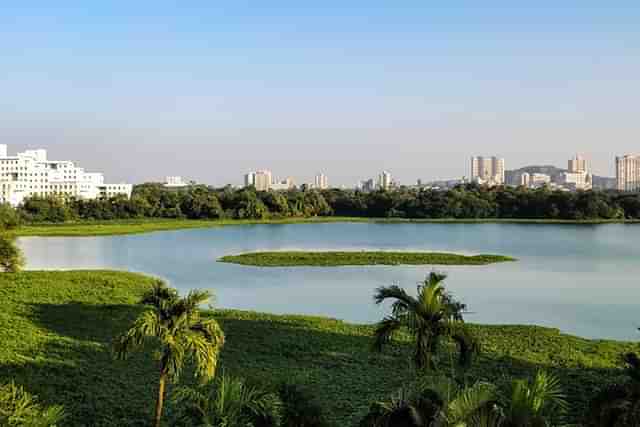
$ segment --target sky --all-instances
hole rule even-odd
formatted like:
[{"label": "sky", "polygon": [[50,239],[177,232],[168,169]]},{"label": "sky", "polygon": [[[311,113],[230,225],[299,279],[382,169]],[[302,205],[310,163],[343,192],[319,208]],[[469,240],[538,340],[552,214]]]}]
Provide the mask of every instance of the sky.
[{"label": "sky", "polygon": [[108,181],[162,181],[166,175],[178,175],[213,185],[240,184],[245,171],[270,168],[277,177],[293,176],[299,183],[311,181],[316,172],[325,172],[332,184],[350,185],[388,169],[401,183],[468,176],[471,155],[504,156],[507,169],[536,164],[552,164],[563,167],[576,152],[585,155],[598,175],[614,175],[614,156],[640,152],[640,5],[639,1],[538,1],[534,2],[433,0],[411,1],[213,1],[111,0],[107,2],[3,0],[0,9],[0,143],[8,144],[10,153],[27,148],[47,148],[51,158],[75,160],[85,168],[104,172]]}]

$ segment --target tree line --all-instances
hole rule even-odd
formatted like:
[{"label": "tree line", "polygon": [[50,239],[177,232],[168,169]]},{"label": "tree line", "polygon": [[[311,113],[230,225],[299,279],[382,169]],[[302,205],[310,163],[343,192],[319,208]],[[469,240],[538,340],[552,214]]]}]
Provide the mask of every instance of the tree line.
[{"label": "tree line", "polygon": [[20,219],[26,223],[152,218],[213,219],[248,219],[293,218],[324,216],[366,217],[370,218],[459,219],[527,219],[584,220],[640,219],[640,194],[611,191],[583,191],[575,192],[553,191],[547,188],[535,189],[504,187],[489,188],[471,184],[445,190],[402,188],[396,190],[367,192],[337,189],[323,190],[300,190],[260,192],[252,188],[235,189],[230,187],[214,188],[203,185],[192,186],[182,189],[168,189],[159,184],[150,183],[135,186],[131,198],[119,197],[90,200],[31,197],[17,208]]}]

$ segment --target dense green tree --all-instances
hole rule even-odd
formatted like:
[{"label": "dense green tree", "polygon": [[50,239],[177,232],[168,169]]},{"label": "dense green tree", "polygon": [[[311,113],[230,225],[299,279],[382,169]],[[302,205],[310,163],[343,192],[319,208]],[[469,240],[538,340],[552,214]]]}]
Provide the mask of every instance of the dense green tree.
[{"label": "dense green tree", "polygon": [[431,272],[427,277],[424,282],[418,285],[416,297],[407,294],[405,290],[396,285],[377,288],[374,299],[378,305],[387,300],[392,300],[391,314],[377,324],[374,334],[375,339],[374,348],[379,351],[390,342],[393,336],[401,330],[407,330],[413,339],[413,362],[419,370],[425,369],[430,370],[436,368],[440,341],[447,338],[453,340],[459,347],[459,364],[464,367],[468,366],[471,362],[473,354],[478,351],[479,346],[476,340],[464,325],[461,311],[464,307],[447,294],[442,284],[447,275],[435,272]]},{"label": "dense green tree", "polygon": [[114,346],[116,357],[125,359],[146,341],[150,340],[159,346],[159,382],[154,419],[154,426],[160,427],[164,401],[166,383],[179,377],[186,361],[193,360],[195,367],[195,376],[205,380],[211,380],[214,376],[220,350],[224,343],[224,335],[217,322],[212,319],[201,319],[199,306],[209,301],[210,294],[203,291],[192,291],[185,297],[179,297],[176,290],[168,287],[164,282],[158,281],[141,301],[146,307],[145,311],[139,316],[130,329],[115,341]]},{"label": "dense green tree", "polygon": [[15,236],[6,232],[0,232],[0,267],[3,272],[14,273],[19,272],[24,266],[25,260],[21,250],[17,245]]}]

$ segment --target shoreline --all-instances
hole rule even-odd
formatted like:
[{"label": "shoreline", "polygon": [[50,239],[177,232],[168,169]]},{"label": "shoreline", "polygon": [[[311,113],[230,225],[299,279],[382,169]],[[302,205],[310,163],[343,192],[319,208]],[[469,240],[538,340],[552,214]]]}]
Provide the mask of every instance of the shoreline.
[{"label": "shoreline", "polygon": [[82,237],[127,235],[166,231],[248,225],[273,225],[327,223],[358,223],[391,224],[497,224],[566,225],[640,224],[640,220],[568,220],[546,219],[506,219],[498,218],[466,219],[444,218],[433,219],[423,218],[416,219],[400,218],[331,217],[312,217],[310,218],[294,218],[251,220],[196,220],[174,219],[152,219],[68,222],[64,223],[28,224],[20,227],[15,234],[20,237]]}]

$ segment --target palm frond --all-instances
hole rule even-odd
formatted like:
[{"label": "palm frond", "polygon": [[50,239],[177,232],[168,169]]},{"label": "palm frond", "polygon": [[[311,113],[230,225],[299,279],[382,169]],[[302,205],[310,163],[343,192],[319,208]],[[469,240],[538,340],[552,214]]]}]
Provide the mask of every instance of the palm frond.
[{"label": "palm frond", "polygon": [[407,294],[406,291],[397,285],[390,285],[392,286],[381,287],[377,288],[374,295],[374,300],[376,304],[380,304],[384,301],[388,299],[395,299],[396,301],[406,305],[407,308],[413,307],[417,305],[417,300],[413,297]]},{"label": "palm frond", "polygon": [[449,422],[454,424],[469,421],[472,417],[482,415],[486,417],[492,412],[497,400],[497,389],[495,385],[481,382],[461,390],[457,396],[448,404],[448,414]]},{"label": "palm frond", "polygon": [[378,351],[382,350],[384,346],[390,342],[394,334],[402,327],[402,323],[398,319],[394,317],[386,317],[376,325],[376,328],[374,332],[374,342],[373,346],[374,350]]}]

